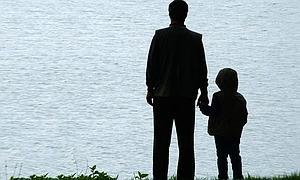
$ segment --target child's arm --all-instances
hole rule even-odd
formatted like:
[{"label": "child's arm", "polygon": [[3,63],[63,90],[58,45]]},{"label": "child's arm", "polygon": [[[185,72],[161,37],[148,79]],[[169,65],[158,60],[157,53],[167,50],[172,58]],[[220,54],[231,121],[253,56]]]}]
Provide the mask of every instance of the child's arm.
[{"label": "child's arm", "polygon": [[214,94],[213,96],[211,106],[210,106],[206,104],[199,104],[200,112],[201,110],[202,114],[206,115],[207,116],[216,116],[217,108],[216,96]]}]

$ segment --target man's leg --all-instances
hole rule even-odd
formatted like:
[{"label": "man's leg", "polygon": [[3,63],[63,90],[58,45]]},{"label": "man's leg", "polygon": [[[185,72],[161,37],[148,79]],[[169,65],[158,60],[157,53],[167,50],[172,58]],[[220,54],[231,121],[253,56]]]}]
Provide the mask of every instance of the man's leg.
[{"label": "man's leg", "polygon": [[221,137],[215,136],[215,141],[217,153],[217,157],[218,173],[218,179],[228,179],[228,164],[227,159],[228,155],[227,148],[227,144],[225,139]]},{"label": "man's leg", "polygon": [[233,178],[236,179],[243,179],[242,170],[242,163],[240,153],[239,146],[240,142],[240,138],[238,136],[237,138],[233,138],[233,139],[229,147],[230,147],[229,155],[231,160],[232,167],[233,173]]},{"label": "man's leg", "polygon": [[154,117],[154,135],[153,158],[153,180],[167,180],[168,173],[169,153],[169,149],[171,138],[173,120],[172,113],[172,102],[170,98],[155,98],[154,101],[153,111]]},{"label": "man's leg", "polygon": [[179,150],[179,157],[177,171],[177,180],[193,180],[195,175],[195,168],[194,145],[194,138],[195,116],[195,102],[193,99],[185,98],[179,98],[176,100],[175,119],[175,123],[177,135]]}]

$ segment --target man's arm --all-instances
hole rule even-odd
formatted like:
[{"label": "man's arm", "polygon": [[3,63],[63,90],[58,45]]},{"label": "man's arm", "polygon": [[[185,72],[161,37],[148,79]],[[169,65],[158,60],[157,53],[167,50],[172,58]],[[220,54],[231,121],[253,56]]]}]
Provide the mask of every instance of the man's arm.
[{"label": "man's arm", "polygon": [[209,103],[207,88],[208,84],[207,73],[207,67],[206,62],[205,53],[202,40],[202,36],[201,39],[199,49],[201,55],[200,60],[200,67],[199,71],[200,73],[199,86],[201,93],[197,104],[199,105],[200,103],[207,104]]},{"label": "man's arm", "polygon": [[156,68],[157,70],[156,64],[158,57],[157,36],[157,34],[155,31],[155,34],[152,40],[149,51],[148,56],[146,71],[146,76],[147,94],[146,99],[148,104],[152,106],[153,104],[153,97],[155,86],[157,79],[157,75]]}]

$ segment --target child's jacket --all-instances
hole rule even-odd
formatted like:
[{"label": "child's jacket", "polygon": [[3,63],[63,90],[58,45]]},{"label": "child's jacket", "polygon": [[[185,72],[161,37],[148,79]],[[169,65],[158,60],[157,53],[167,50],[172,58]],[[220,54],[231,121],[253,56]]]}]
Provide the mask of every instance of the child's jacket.
[{"label": "child's jacket", "polygon": [[246,100],[241,94],[237,92],[238,86],[238,80],[237,73],[235,70],[228,68],[223,68],[218,74],[216,78],[216,83],[221,91],[214,93],[211,106],[209,112],[208,132],[210,135],[227,136],[235,136],[233,137],[239,136],[240,138],[242,131],[243,127],[247,122],[247,116],[248,114],[246,106]]},{"label": "child's jacket", "polygon": [[241,94],[237,92],[229,96],[227,96],[221,91],[214,93],[211,107],[211,111],[208,122],[208,133],[213,136],[218,135],[216,136],[240,137],[242,132],[243,127],[247,122],[247,116],[248,114],[246,106],[246,101]]}]

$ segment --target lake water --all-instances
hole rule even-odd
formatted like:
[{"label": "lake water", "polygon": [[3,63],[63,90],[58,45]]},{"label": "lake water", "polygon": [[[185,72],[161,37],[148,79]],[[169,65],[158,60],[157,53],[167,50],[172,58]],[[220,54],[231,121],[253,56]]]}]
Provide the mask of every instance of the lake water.
[{"label": "lake water", "polygon": [[[48,173],[53,176],[62,173],[67,174],[85,172],[87,166],[96,164],[98,168],[125,179],[133,176],[135,171],[152,172],[152,141],[153,137],[152,111],[145,101],[145,67],[149,45],[155,30],[169,25],[167,8],[169,1],[159,0],[148,1],[128,0],[119,1],[115,0],[0,0],[0,179],[13,175],[27,176],[36,173]],[[189,0],[190,10],[186,24],[188,28],[202,33],[209,69],[210,97],[217,89],[214,79],[219,69],[230,66],[239,72],[240,83],[239,90],[248,99],[249,120],[243,135],[241,145],[244,173],[255,175],[272,175],[300,171],[300,72],[300,0],[241,0],[209,1]],[[207,135],[206,128],[207,118],[197,111],[196,118],[196,173],[199,178],[217,175],[215,148],[213,138]],[[170,176],[176,172],[177,154],[176,137],[173,133],[170,157]]]}]

